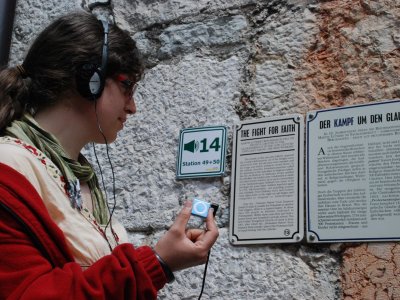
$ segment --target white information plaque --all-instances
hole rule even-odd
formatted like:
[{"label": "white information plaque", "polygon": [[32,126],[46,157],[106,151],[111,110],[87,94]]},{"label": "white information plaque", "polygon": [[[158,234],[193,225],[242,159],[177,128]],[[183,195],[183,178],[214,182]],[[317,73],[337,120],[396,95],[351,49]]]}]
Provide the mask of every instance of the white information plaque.
[{"label": "white information plaque", "polygon": [[393,241],[400,240],[400,100],[395,101],[375,103],[309,112],[307,116],[307,186],[306,190],[307,222],[307,242],[323,242],[380,241]]},{"label": "white information plaque", "polygon": [[181,130],[180,135],[177,164],[177,178],[181,179],[185,178],[204,177],[221,176],[225,171],[226,143],[227,134],[226,133],[226,127],[222,126],[216,126],[212,127],[188,128]]},{"label": "white information plaque", "polygon": [[301,115],[284,116],[246,121],[236,126],[234,133],[232,161],[232,169],[229,240],[233,245],[248,244],[279,243],[299,242],[303,239],[304,225],[303,209],[304,203],[303,195],[304,183],[303,177],[304,153],[304,121]]}]

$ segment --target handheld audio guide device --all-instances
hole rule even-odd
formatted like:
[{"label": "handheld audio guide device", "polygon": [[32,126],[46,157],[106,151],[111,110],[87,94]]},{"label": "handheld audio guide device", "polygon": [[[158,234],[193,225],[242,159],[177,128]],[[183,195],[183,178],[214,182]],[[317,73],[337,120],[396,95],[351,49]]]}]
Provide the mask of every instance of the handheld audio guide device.
[{"label": "handheld audio guide device", "polygon": [[212,204],[203,200],[195,198],[193,200],[192,210],[191,213],[192,215],[204,218],[206,218],[208,214],[210,208],[213,208],[213,212],[214,218],[219,207],[217,204]]}]

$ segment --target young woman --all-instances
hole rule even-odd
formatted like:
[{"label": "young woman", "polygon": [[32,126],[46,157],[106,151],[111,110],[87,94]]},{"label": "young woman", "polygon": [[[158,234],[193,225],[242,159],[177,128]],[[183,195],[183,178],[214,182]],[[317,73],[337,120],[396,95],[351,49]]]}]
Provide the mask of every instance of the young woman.
[{"label": "young woman", "polygon": [[86,143],[109,143],[115,140],[118,131],[122,129],[128,116],[136,112],[133,96],[134,89],[143,71],[135,44],[128,34],[117,27],[100,21],[90,14],[82,12],[76,12],[57,19],[40,34],[30,48],[22,65],[1,70],[0,78],[0,299],[155,299],[158,291],[169,281],[173,280],[173,271],[205,263],[208,252],[218,237],[218,230],[210,212],[206,222],[207,230],[186,229],[191,210],[191,203],[187,202],[171,227],[152,249],[146,246],[136,248],[127,242],[127,234],[121,225],[115,221],[110,223],[108,209],[95,174],[90,164],[80,152]]}]

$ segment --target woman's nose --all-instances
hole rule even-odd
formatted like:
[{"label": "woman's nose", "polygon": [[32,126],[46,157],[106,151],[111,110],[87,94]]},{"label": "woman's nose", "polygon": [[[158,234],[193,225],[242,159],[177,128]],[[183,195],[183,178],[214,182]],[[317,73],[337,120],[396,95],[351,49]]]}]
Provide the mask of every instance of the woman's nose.
[{"label": "woman's nose", "polygon": [[125,108],[126,112],[129,114],[135,114],[136,112],[136,106],[135,101],[133,95],[132,97],[128,102]]}]

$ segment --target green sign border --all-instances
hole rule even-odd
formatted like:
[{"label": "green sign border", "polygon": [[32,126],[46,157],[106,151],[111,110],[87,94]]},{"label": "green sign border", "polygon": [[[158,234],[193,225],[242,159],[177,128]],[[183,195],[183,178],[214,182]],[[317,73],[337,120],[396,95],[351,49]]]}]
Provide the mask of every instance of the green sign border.
[{"label": "green sign border", "polygon": [[[189,128],[181,129],[180,134],[179,141],[178,154],[176,166],[176,177],[179,179],[187,178],[208,177],[215,177],[223,175],[225,172],[226,149],[227,137],[227,128],[224,126],[209,126],[207,127],[203,127]],[[223,142],[221,153],[221,166],[219,171],[207,172],[190,173],[182,174],[181,171],[182,163],[183,141],[183,135],[190,132],[213,131],[217,130],[222,130],[222,144]]]}]

